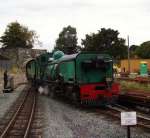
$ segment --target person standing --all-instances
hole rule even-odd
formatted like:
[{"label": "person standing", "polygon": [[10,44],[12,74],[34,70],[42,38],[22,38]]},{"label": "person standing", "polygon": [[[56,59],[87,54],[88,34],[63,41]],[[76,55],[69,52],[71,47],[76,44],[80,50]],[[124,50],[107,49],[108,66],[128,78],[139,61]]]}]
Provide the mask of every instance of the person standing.
[{"label": "person standing", "polygon": [[8,81],[8,77],[7,70],[5,70],[4,75],[4,89],[6,89]]}]

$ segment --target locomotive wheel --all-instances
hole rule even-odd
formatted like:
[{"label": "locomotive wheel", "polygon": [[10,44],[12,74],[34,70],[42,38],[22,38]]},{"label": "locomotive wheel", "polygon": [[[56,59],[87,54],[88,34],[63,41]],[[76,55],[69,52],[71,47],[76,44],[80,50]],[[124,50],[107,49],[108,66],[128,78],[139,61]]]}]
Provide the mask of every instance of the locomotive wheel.
[{"label": "locomotive wheel", "polygon": [[72,94],[73,104],[76,104],[74,105],[79,106],[80,104],[80,97],[78,93],[77,92],[73,92]]},{"label": "locomotive wheel", "polygon": [[50,98],[54,99],[55,97],[55,87],[52,87],[49,92],[49,94]]},{"label": "locomotive wheel", "polygon": [[44,87],[44,95],[48,95],[49,93],[49,88],[46,84]]}]

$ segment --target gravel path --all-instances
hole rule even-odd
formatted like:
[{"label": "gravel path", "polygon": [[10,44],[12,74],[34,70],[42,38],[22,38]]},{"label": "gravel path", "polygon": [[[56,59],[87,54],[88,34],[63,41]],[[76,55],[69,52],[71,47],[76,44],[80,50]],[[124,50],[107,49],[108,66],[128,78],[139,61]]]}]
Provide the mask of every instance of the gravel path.
[{"label": "gravel path", "polygon": [[[45,126],[43,130],[43,137],[46,138],[126,138],[126,128],[119,125],[118,121],[114,121],[103,115],[99,115],[93,112],[86,110],[82,110],[78,108],[75,108],[71,105],[64,102],[61,102],[57,100],[53,100],[48,97],[42,96],[40,96],[39,99],[44,108],[44,118]],[[132,128],[131,130],[132,138],[150,138],[150,134],[139,128]]]},{"label": "gravel path", "polygon": [[0,119],[3,118],[4,115],[13,103],[14,102],[15,102],[17,98],[18,98],[21,93],[22,90],[24,89],[25,85],[22,85],[18,87],[14,92],[10,93],[0,93]]}]

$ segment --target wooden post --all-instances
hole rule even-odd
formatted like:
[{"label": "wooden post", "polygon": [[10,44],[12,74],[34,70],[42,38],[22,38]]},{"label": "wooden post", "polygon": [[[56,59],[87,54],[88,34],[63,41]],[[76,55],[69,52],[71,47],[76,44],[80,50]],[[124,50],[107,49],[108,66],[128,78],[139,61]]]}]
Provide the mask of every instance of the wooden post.
[{"label": "wooden post", "polygon": [[127,126],[127,138],[132,138],[130,137],[131,135],[130,130],[130,126]]},{"label": "wooden post", "polygon": [[129,36],[127,37],[128,49],[128,70],[130,74],[130,51],[129,40]]}]

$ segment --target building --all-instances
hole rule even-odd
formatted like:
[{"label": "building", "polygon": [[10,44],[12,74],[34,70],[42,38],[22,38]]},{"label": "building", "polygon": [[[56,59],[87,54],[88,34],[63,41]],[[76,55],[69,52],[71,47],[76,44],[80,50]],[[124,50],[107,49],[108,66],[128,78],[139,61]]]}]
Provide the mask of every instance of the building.
[{"label": "building", "polygon": [[[130,59],[130,72],[139,72],[140,68],[140,63],[143,61],[147,62],[149,72],[150,70],[150,59]],[[128,59],[123,59],[125,60],[121,60],[121,71],[123,72],[125,72],[123,71],[128,72]]]},{"label": "building", "polygon": [[22,66],[25,61],[30,58],[34,58],[38,56],[47,52],[47,50],[35,49],[27,49],[19,48],[18,51],[18,56],[19,62],[18,60],[20,66],[21,65]]},{"label": "building", "polygon": [[24,62],[28,59],[31,58],[35,58],[33,57],[39,56],[39,55],[47,52],[47,50],[40,49],[36,49],[20,48],[1,48],[0,51],[0,55],[7,57],[9,59],[11,59],[11,61],[13,64],[14,65],[18,65],[16,66],[22,67]]},{"label": "building", "polygon": [[11,60],[8,58],[4,56],[0,55],[0,71],[7,70],[9,70],[12,66],[13,63],[12,60]]}]

